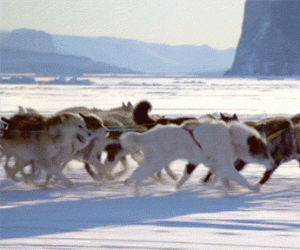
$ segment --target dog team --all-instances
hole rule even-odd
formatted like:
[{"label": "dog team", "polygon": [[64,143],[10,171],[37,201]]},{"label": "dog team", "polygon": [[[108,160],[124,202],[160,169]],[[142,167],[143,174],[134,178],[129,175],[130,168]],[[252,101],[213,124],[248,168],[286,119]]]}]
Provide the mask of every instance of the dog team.
[{"label": "dog team", "polygon": [[[97,181],[105,179],[111,180],[120,177],[128,171],[127,158],[129,154],[138,165],[129,178],[125,181],[125,185],[134,185],[134,195],[139,195],[139,188],[147,177],[157,176],[161,178],[161,170],[165,170],[171,178],[177,181],[177,177],[168,166],[174,161],[182,159],[187,161],[180,179],[177,183],[177,189],[184,184],[199,164],[204,164],[209,170],[203,182],[208,182],[213,174],[220,179],[224,192],[230,188],[230,183],[234,182],[253,191],[258,191],[282,163],[295,159],[300,162],[300,114],[288,117],[273,117],[258,121],[252,121],[240,122],[236,114],[231,117],[221,114],[220,118],[210,115],[206,115],[199,118],[189,117],[183,117],[171,119],[161,116],[149,114],[152,108],[151,103],[145,100],[134,106],[129,102],[120,107],[108,110],[90,109],[83,107],[73,107],[58,112],[48,117],[42,115],[32,109],[19,107],[18,113],[9,118],[2,117],[0,125],[0,151],[2,160],[7,178],[17,181],[31,182],[46,187],[52,179],[59,181],[68,188],[73,182],[63,174],[63,170],[67,163],[75,159],[83,162],[88,173]],[[266,169],[260,181],[255,185],[250,184],[240,173],[247,163],[255,163],[264,165]],[[118,163],[123,168],[115,174],[115,170]],[[46,173],[45,178],[40,178],[42,173]],[[103,155],[107,156],[102,160]]]}]

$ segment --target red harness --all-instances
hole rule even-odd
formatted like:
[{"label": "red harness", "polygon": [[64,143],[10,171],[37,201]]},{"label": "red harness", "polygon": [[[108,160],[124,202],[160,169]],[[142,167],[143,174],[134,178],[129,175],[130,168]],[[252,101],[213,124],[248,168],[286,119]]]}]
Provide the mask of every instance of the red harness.
[{"label": "red harness", "polygon": [[200,149],[202,149],[201,145],[200,144],[194,137],[194,135],[193,130],[185,128],[184,126],[183,129],[187,131],[190,135],[191,137]]}]

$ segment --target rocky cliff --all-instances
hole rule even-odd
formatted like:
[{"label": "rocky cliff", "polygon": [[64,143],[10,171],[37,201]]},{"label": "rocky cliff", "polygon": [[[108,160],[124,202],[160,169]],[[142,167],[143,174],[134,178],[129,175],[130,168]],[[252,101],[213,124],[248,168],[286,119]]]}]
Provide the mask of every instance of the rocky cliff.
[{"label": "rocky cliff", "polygon": [[227,76],[287,76],[300,75],[300,1],[290,0],[247,0],[245,6],[245,10],[241,36],[233,64],[231,69],[224,74]]}]

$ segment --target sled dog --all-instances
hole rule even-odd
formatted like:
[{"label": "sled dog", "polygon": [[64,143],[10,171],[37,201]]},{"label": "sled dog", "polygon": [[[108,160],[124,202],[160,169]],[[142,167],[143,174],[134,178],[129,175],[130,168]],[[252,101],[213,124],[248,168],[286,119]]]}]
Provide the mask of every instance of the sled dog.
[{"label": "sled dog", "polygon": [[64,113],[66,114],[55,115],[49,118],[45,118],[37,114],[18,114],[10,119],[3,118],[8,124],[8,128],[3,131],[4,135],[0,138],[0,142],[5,152],[6,156],[11,156],[15,157],[18,164],[23,167],[29,164],[40,170],[42,169],[47,172],[47,178],[44,184],[47,185],[51,177],[54,176],[66,186],[70,186],[72,183],[67,177],[62,174],[62,166],[74,158],[74,155],[81,150],[96,136],[105,137],[107,130],[100,119],[91,115],[86,116],[82,114],[77,115]]},{"label": "sled dog", "polygon": [[[285,117],[273,117],[264,119],[260,121],[247,121],[244,123],[252,127],[262,134],[265,134],[267,138],[271,152],[271,156],[273,159],[274,164],[269,168],[266,169],[264,174],[261,179],[257,185],[261,186],[266,183],[274,172],[282,163],[295,159],[300,163],[300,133],[299,131],[300,125],[296,125],[297,123],[297,118],[300,115],[296,115],[291,118]],[[235,168],[239,171],[243,169],[247,163],[247,162],[239,158],[235,163]],[[212,173],[208,173],[208,175],[204,178],[204,182],[207,182],[209,180]]]},{"label": "sled dog", "polygon": [[[144,126],[148,129],[152,128],[158,124],[164,125],[171,124],[181,125],[183,122],[188,121],[197,120],[197,118],[193,117],[187,117],[169,118],[157,116],[150,116],[149,114],[152,109],[152,106],[150,102],[146,100],[143,100],[138,103],[134,108],[133,113],[133,120],[134,120],[136,124]],[[220,119],[226,122],[237,120],[238,120],[237,115],[235,114],[231,116],[226,114],[220,113]],[[170,177],[174,180],[177,180],[177,177],[170,168],[171,167],[167,166],[166,165],[165,170]],[[211,119],[215,120],[219,119],[215,116],[210,114],[208,114],[199,118],[199,120],[204,120]],[[158,172],[157,175],[160,180],[161,178],[161,172]]]},{"label": "sled dog", "polygon": [[257,162],[268,165],[271,164],[268,148],[265,141],[256,130],[238,122],[234,122],[226,124],[224,121],[209,120],[206,122],[192,121],[188,121],[179,126],[171,124],[164,126],[158,125],[152,129],[142,134],[131,132],[125,134],[120,137],[119,144],[114,144],[108,152],[107,160],[112,162],[125,155],[131,153],[141,150],[144,156],[144,161],[124,183],[128,185],[134,182],[134,190],[136,195],[138,195],[138,189],[143,179],[152,175],[159,171],[173,161],[179,159],[185,159],[189,162],[186,167],[184,174],[178,184],[178,188],[186,181],[198,164],[202,163],[211,169],[211,171],[219,176],[224,184],[228,180],[232,180],[246,187],[251,190],[256,191],[256,187],[251,185],[234,167],[234,161],[239,157],[248,161]]},{"label": "sled dog", "polygon": [[134,122],[132,118],[133,105],[129,101],[127,105],[123,103],[121,107],[114,108],[107,110],[102,110],[94,108],[93,109],[89,109],[85,107],[72,107],[59,112],[57,113],[69,112],[77,114],[80,112],[86,115],[91,114],[95,115],[100,118],[103,122],[104,126],[109,130],[109,134],[106,138],[100,137],[95,137],[84,149],[80,151],[76,154],[76,158],[84,162],[86,170],[90,174],[93,179],[98,181],[104,178],[109,179],[113,179],[122,175],[127,171],[127,165],[126,161],[124,157],[120,159],[123,169],[119,172],[113,175],[112,173],[117,163],[117,161],[114,165],[110,164],[109,168],[104,164],[100,161],[101,155],[107,145],[115,142],[119,138],[121,134],[125,132],[132,131],[145,132],[146,130],[143,126],[137,125]]}]

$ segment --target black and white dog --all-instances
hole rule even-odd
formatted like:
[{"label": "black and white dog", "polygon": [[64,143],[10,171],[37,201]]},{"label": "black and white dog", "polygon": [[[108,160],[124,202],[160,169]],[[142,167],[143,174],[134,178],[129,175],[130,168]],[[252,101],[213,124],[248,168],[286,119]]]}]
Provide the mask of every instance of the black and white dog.
[{"label": "black and white dog", "polygon": [[[282,163],[295,159],[300,163],[300,123],[299,125],[300,118],[300,114],[290,117],[273,117],[269,118],[259,121],[247,121],[244,123],[252,127],[262,134],[265,134],[271,151],[271,156],[274,162],[271,168],[267,168],[259,183],[256,185],[261,187],[261,186],[266,183],[274,172]],[[238,171],[243,170],[247,162],[241,159],[239,159],[235,162],[235,166]],[[210,171],[204,179],[204,182],[208,182],[212,174]]]}]

